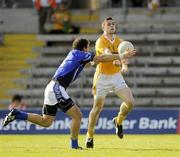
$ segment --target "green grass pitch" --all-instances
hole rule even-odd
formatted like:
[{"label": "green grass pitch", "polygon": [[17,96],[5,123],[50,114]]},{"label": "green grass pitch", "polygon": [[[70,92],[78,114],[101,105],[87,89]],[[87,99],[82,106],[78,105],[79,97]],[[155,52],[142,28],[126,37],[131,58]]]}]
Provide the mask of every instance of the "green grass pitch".
[{"label": "green grass pitch", "polygon": [[[95,135],[94,139],[95,143],[95,149],[73,150],[69,149],[69,135],[0,135],[0,157],[180,157],[180,135],[125,135],[124,139],[119,139],[114,135]],[[79,144],[84,147],[85,135],[81,135],[79,138]]]}]

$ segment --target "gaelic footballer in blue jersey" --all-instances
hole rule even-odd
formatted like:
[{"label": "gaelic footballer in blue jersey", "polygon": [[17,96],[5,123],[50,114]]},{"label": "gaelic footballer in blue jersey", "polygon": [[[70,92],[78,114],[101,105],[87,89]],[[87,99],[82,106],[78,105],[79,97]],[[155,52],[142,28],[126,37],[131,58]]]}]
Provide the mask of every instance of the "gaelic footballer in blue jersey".
[{"label": "gaelic footballer in blue jersey", "polygon": [[[44,94],[44,100],[43,111],[42,115],[32,113],[28,113],[20,111],[16,109],[11,110],[11,112],[5,117],[3,122],[3,126],[5,126],[16,119],[25,120],[44,127],[49,127],[53,122],[55,118],[57,110],[59,109],[66,113],[70,117],[72,118],[71,126],[70,131],[71,129],[71,142],[70,146],[74,149],[81,149],[78,144],[78,136],[81,122],[82,114],[79,108],[73,101],[69,96],[66,91],[66,90],[73,81],[75,81],[85,66],[92,61],[96,63],[102,62],[106,62],[114,60],[121,59],[118,54],[113,54],[98,56],[94,56],[94,54],[89,52],[89,46],[90,42],[86,39],[76,38],[72,45],[72,49],[64,60],[60,65],[56,71],[50,82],[46,87]],[[135,54],[128,52],[130,53],[125,54],[124,57],[129,58]]]}]

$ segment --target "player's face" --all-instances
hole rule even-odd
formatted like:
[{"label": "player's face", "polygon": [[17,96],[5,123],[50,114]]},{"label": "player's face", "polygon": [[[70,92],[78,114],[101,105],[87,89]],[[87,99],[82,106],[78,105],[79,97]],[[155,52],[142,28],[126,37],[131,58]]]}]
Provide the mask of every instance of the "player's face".
[{"label": "player's face", "polygon": [[107,20],[109,21],[105,21],[104,26],[104,31],[109,34],[114,34],[116,31],[116,25],[114,21],[112,20]]},{"label": "player's face", "polygon": [[89,42],[86,49],[85,46],[83,50],[86,52],[89,52],[90,50],[90,43]]},{"label": "player's face", "polygon": [[88,42],[87,49],[88,53],[90,50],[90,44]]}]

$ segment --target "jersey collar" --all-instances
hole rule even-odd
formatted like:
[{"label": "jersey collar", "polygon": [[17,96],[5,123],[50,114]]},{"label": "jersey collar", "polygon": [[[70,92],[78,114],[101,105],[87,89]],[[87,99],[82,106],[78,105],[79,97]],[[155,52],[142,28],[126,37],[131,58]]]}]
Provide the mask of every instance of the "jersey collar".
[{"label": "jersey collar", "polygon": [[116,35],[114,33],[113,36],[113,40],[112,40],[109,38],[108,37],[104,31],[104,36],[112,45],[114,43]]}]

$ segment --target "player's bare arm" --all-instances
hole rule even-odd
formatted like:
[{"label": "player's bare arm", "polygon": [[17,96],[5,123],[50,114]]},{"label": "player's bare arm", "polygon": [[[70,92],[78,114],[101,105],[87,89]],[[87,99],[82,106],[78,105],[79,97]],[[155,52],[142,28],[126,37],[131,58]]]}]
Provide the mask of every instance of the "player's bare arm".
[{"label": "player's bare arm", "polygon": [[126,50],[128,51],[124,51],[126,52],[122,54],[107,54],[99,56],[95,56],[93,60],[96,64],[100,62],[108,62],[116,60],[126,59],[131,58],[136,54],[136,50]]},{"label": "player's bare arm", "polygon": [[116,60],[119,60],[120,58],[119,54],[104,54],[106,55],[95,56],[93,60],[97,65],[99,62],[108,62]]}]

